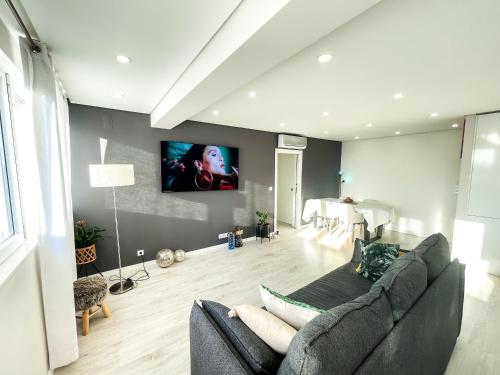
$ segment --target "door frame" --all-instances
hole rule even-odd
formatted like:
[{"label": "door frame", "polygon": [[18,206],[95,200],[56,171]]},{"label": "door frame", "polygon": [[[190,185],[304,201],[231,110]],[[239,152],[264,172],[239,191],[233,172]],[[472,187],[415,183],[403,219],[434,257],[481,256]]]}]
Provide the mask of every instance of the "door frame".
[{"label": "door frame", "polygon": [[277,227],[278,185],[278,160],[279,154],[292,154],[297,155],[296,185],[295,192],[295,204],[294,223],[293,227],[297,229],[301,227],[302,199],[302,174],[303,152],[302,150],[287,149],[279,148],[275,148],[275,167],[274,190],[274,211],[273,220],[274,226],[273,230],[276,231]]}]

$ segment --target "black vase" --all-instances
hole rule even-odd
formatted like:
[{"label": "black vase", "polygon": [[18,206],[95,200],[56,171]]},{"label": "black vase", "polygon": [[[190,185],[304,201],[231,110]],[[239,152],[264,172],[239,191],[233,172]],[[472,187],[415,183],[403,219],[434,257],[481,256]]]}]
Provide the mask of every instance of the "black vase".
[{"label": "black vase", "polygon": [[256,231],[256,237],[261,238],[269,238],[270,236],[270,227],[269,223],[264,223],[266,224],[257,224]]}]

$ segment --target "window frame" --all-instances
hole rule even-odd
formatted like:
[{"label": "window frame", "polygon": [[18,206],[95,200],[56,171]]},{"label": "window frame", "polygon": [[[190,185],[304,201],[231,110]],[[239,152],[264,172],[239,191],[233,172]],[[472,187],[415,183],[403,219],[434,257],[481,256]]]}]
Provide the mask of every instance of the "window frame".
[{"label": "window frame", "polygon": [[14,99],[11,87],[9,74],[0,66],[0,111],[1,121],[0,130],[2,133],[5,156],[8,185],[7,187],[10,197],[10,207],[12,215],[11,219],[14,233],[7,239],[0,243],[0,265],[5,261],[18,249],[25,243],[24,228],[21,208],[20,189],[18,177],[15,144],[15,139],[12,113],[13,109],[12,100]]}]

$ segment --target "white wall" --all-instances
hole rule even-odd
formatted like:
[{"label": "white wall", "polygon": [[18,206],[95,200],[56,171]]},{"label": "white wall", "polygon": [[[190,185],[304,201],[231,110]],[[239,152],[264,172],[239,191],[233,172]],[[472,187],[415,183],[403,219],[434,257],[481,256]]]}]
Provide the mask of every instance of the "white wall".
[{"label": "white wall", "polygon": [[394,222],[387,228],[399,232],[426,236],[436,232],[442,232],[451,242],[457,197],[455,191],[459,178],[461,133],[459,129],[421,134],[397,136],[379,139],[344,142],[342,148],[341,168],[348,182],[342,184],[342,196],[352,196],[355,200],[374,199],[393,206],[395,210]]},{"label": "white wall", "polygon": [[[480,273],[487,272],[500,276],[500,218],[486,217],[477,212],[471,215],[469,200],[475,193],[471,194],[471,177],[474,154],[477,157],[482,156],[482,163],[490,163],[492,167],[496,164],[497,168],[500,161],[498,150],[500,146],[496,143],[500,130],[500,116],[496,114],[476,116],[467,116],[464,137],[463,156],[461,164],[459,193],[456,214],[456,228],[453,241],[453,253],[462,262],[467,264],[467,269]],[[478,134],[487,136],[496,133],[489,147],[480,141],[476,146],[476,135],[477,123],[486,117],[490,119],[497,118],[498,126],[498,133],[494,131],[489,134]],[[490,192],[483,191],[485,202],[497,203],[500,192],[495,186],[490,186]],[[498,179],[498,171],[492,170],[491,174]],[[480,181],[483,185],[489,181]]]},{"label": "white wall", "polygon": [[[0,374],[25,375],[47,375],[49,370],[48,359],[40,279],[37,264],[36,254],[33,250],[23,261],[9,278],[0,285]],[[17,40],[9,32],[6,26],[0,20],[0,48],[18,67],[22,72],[22,65],[19,55],[20,48]]]}]

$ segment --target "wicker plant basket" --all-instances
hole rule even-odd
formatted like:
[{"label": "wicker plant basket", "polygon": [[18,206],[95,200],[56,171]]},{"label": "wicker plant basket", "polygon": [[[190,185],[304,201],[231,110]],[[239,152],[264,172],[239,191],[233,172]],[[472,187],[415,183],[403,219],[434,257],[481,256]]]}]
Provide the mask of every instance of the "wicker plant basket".
[{"label": "wicker plant basket", "polygon": [[79,248],[75,249],[76,261],[76,265],[81,265],[91,263],[95,261],[97,257],[96,256],[96,249],[95,244],[91,244],[93,245],[83,248]]}]

